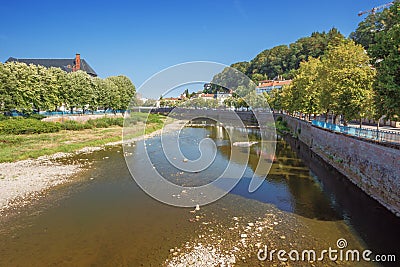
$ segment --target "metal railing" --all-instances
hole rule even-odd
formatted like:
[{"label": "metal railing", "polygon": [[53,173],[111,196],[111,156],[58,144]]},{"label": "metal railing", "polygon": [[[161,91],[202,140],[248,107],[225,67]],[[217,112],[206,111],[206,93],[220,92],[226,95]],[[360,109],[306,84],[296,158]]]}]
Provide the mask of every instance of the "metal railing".
[{"label": "metal railing", "polygon": [[317,120],[313,120],[312,125],[331,130],[337,132],[362,138],[374,140],[380,142],[391,143],[395,143],[400,144],[400,132],[394,131],[368,129],[364,128],[358,128],[338,125]]}]

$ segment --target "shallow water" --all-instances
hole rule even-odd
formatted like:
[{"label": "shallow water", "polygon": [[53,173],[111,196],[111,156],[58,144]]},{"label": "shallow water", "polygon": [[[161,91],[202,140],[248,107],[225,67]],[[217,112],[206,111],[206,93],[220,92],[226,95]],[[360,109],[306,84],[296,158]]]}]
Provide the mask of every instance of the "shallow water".
[{"label": "shallow water", "polygon": [[[260,143],[250,147],[250,161],[242,161],[241,153],[246,154],[246,149],[234,150],[236,163],[247,165],[244,177],[230,193],[216,202],[203,207],[195,215],[187,208],[177,208],[163,204],[146,195],[137,185],[131,177],[125,163],[121,146],[78,157],[87,158],[92,164],[87,170],[75,178],[75,183],[62,186],[47,193],[46,197],[31,206],[21,209],[21,213],[9,220],[2,220],[0,236],[0,266],[161,266],[174,257],[170,252],[170,248],[180,249],[180,254],[189,253],[198,242],[228,251],[237,246],[239,251],[235,252],[238,266],[269,265],[269,262],[260,262],[257,258],[254,243],[261,242],[278,249],[300,248],[305,249],[325,249],[336,246],[336,239],[345,238],[351,248],[370,249],[375,252],[390,254],[399,253],[397,238],[400,234],[400,220],[362,192],[295,140],[278,137],[276,157],[270,172],[260,188],[252,194],[247,191],[250,178],[254,174],[260,153]],[[198,141],[206,137],[212,138],[217,143],[217,155],[213,164],[205,172],[189,174],[183,173],[171,166],[161,153],[159,136],[146,141],[152,159],[158,170],[176,184],[199,185],[210,182],[226,165],[230,157],[231,148],[226,133],[212,127],[204,128],[187,128],[182,132],[181,145],[186,158],[193,159],[199,156]],[[257,235],[255,230],[246,228],[249,222],[259,223],[265,229]],[[246,245],[241,244],[241,233],[252,233]],[[259,131],[250,129],[250,140],[259,140]],[[330,265],[331,261],[325,263],[317,266]],[[346,262],[334,262],[333,266]],[[366,266],[365,261],[358,266]],[[295,263],[294,266],[308,264]]]}]

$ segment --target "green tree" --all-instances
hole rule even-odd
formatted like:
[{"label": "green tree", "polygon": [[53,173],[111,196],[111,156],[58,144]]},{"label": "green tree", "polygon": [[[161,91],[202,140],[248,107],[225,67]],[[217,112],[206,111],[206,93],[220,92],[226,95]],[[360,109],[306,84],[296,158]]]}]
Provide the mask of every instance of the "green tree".
[{"label": "green tree", "polygon": [[74,108],[82,108],[83,112],[89,107],[89,103],[92,101],[94,93],[94,85],[90,76],[86,73],[82,71],[78,71],[69,73],[68,74],[70,81],[70,86],[67,99],[67,105],[73,113]]},{"label": "green tree", "polygon": [[263,94],[267,101],[269,105],[273,110],[274,112],[283,110],[282,101],[282,97],[281,90],[279,89],[273,89],[269,94],[265,93],[263,93]]},{"label": "green tree", "polygon": [[386,115],[388,119],[395,120],[400,120],[400,36],[400,3],[396,2],[390,9],[383,11],[381,15],[382,19],[383,29],[375,34],[374,43],[370,45],[368,52],[372,56],[374,64],[377,69],[377,78],[374,84],[375,94],[375,104],[377,108],[376,118]]},{"label": "green tree", "polygon": [[267,76],[265,74],[255,73],[253,75],[252,73],[251,80],[252,78],[253,82],[258,83],[260,81],[267,80]]},{"label": "green tree", "polygon": [[56,109],[64,104],[68,102],[68,97],[70,89],[70,81],[69,77],[66,72],[62,70],[59,68],[52,67],[47,70],[48,77],[49,75],[48,81],[51,85],[53,87],[53,91],[55,95],[54,98],[54,109]]},{"label": "green tree", "polygon": [[316,113],[320,113],[320,109],[319,104],[320,94],[321,90],[317,83],[319,68],[321,67],[321,63],[320,59],[316,58],[310,58],[309,60],[301,63],[299,69],[295,72],[295,76],[291,85],[290,86],[293,96],[293,110],[310,115]]},{"label": "green tree", "polygon": [[135,92],[135,87],[128,77],[121,75],[119,76],[112,76],[105,79],[110,81],[117,86],[119,95],[119,101],[113,108],[113,109],[118,110],[126,110],[131,101],[135,101],[135,96],[136,90]]},{"label": "green tree", "polygon": [[11,62],[4,64],[5,76],[6,81],[3,86],[7,92],[5,100],[5,109],[10,110],[15,109],[22,112],[31,112],[33,108],[32,103],[34,96],[34,92],[32,89],[32,81],[30,78],[31,73],[29,67],[24,63]]},{"label": "green tree", "polygon": [[320,71],[318,73],[318,87],[322,88],[320,100],[320,107],[327,112],[331,111],[335,116],[342,115],[345,123],[349,120],[357,118],[366,113],[365,104],[372,95],[372,86],[375,75],[375,71],[371,67],[369,63],[370,59],[361,45],[357,45],[351,40],[347,40],[336,46],[331,46],[321,61]]},{"label": "green tree", "polygon": [[30,74],[29,78],[31,89],[34,93],[32,100],[32,104],[38,112],[42,110],[55,110],[59,103],[59,95],[60,85],[59,81],[57,81],[55,76],[53,76],[54,72],[42,66],[30,65],[29,64]]}]

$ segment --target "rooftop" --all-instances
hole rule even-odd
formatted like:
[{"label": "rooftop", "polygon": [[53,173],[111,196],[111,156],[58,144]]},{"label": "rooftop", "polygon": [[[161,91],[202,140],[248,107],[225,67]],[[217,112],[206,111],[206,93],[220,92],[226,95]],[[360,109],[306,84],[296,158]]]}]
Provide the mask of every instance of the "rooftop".
[{"label": "rooftop", "polygon": [[[72,72],[74,67],[76,64],[76,60],[75,58],[69,59],[23,59],[11,57],[9,58],[8,58],[6,62],[19,62],[27,64],[40,65],[46,67],[46,68],[55,67],[59,68],[67,72]],[[84,59],[80,59],[80,70],[84,71],[87,73],[92,76],[97,76],[97,74]]]}]

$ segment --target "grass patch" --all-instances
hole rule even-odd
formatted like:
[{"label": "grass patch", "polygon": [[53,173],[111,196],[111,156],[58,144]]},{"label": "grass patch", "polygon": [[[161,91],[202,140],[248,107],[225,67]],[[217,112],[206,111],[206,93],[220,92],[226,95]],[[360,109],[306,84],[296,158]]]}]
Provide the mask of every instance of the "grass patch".
[{"label": "grass patch", "polygon": [[[88,146],[101,146],[107,143],[122,140],[122,130],[123,118],[110,118],[116,120],[108,120],[109,118],[102,118],[85,123],[81,123],[69,121],[62,124],[65,127],[57,132],[34,134],[36,133],[15,134],[0,134],[0,162],[11,162],[31,158],[36,158],[45,155],[50,155],[59,152],[73,152]],[[133,127],[129,132],[129,139],[143,135],[144,125],[143,121],[147,119],[147,114],[139,114],[137,121],[137,127]],[[147,123],[145,130],[146,134],[153,132],[162,128],[164,121],[164,116],[157,115],[153,118],[155,122]],[[103,126],[106,128],[98,128]]]},{"label": "grass patch", "polygon": [[[97,128],[106,128],[116,126],[122,127],[124,123],[124,118],[120,117],[105,117],[94,119],[90,119],[84,123],[70,120],[61,123],[59,122],[52,122],[40,121],[42,115],[34,116],[35,114],[28,118],[18,117],[17,118],[0,116],[0,134],[15,134],[17,135],[38,133],[36,134],[47,133],[53,133],[58,132],[61,130],[72,130],[74,131]],[[135,112],[131,114],[130,119],[131,124],[136,124],[139,122],[146,122],[149,124],[162,124],[165,117],[161,115]]]}]

